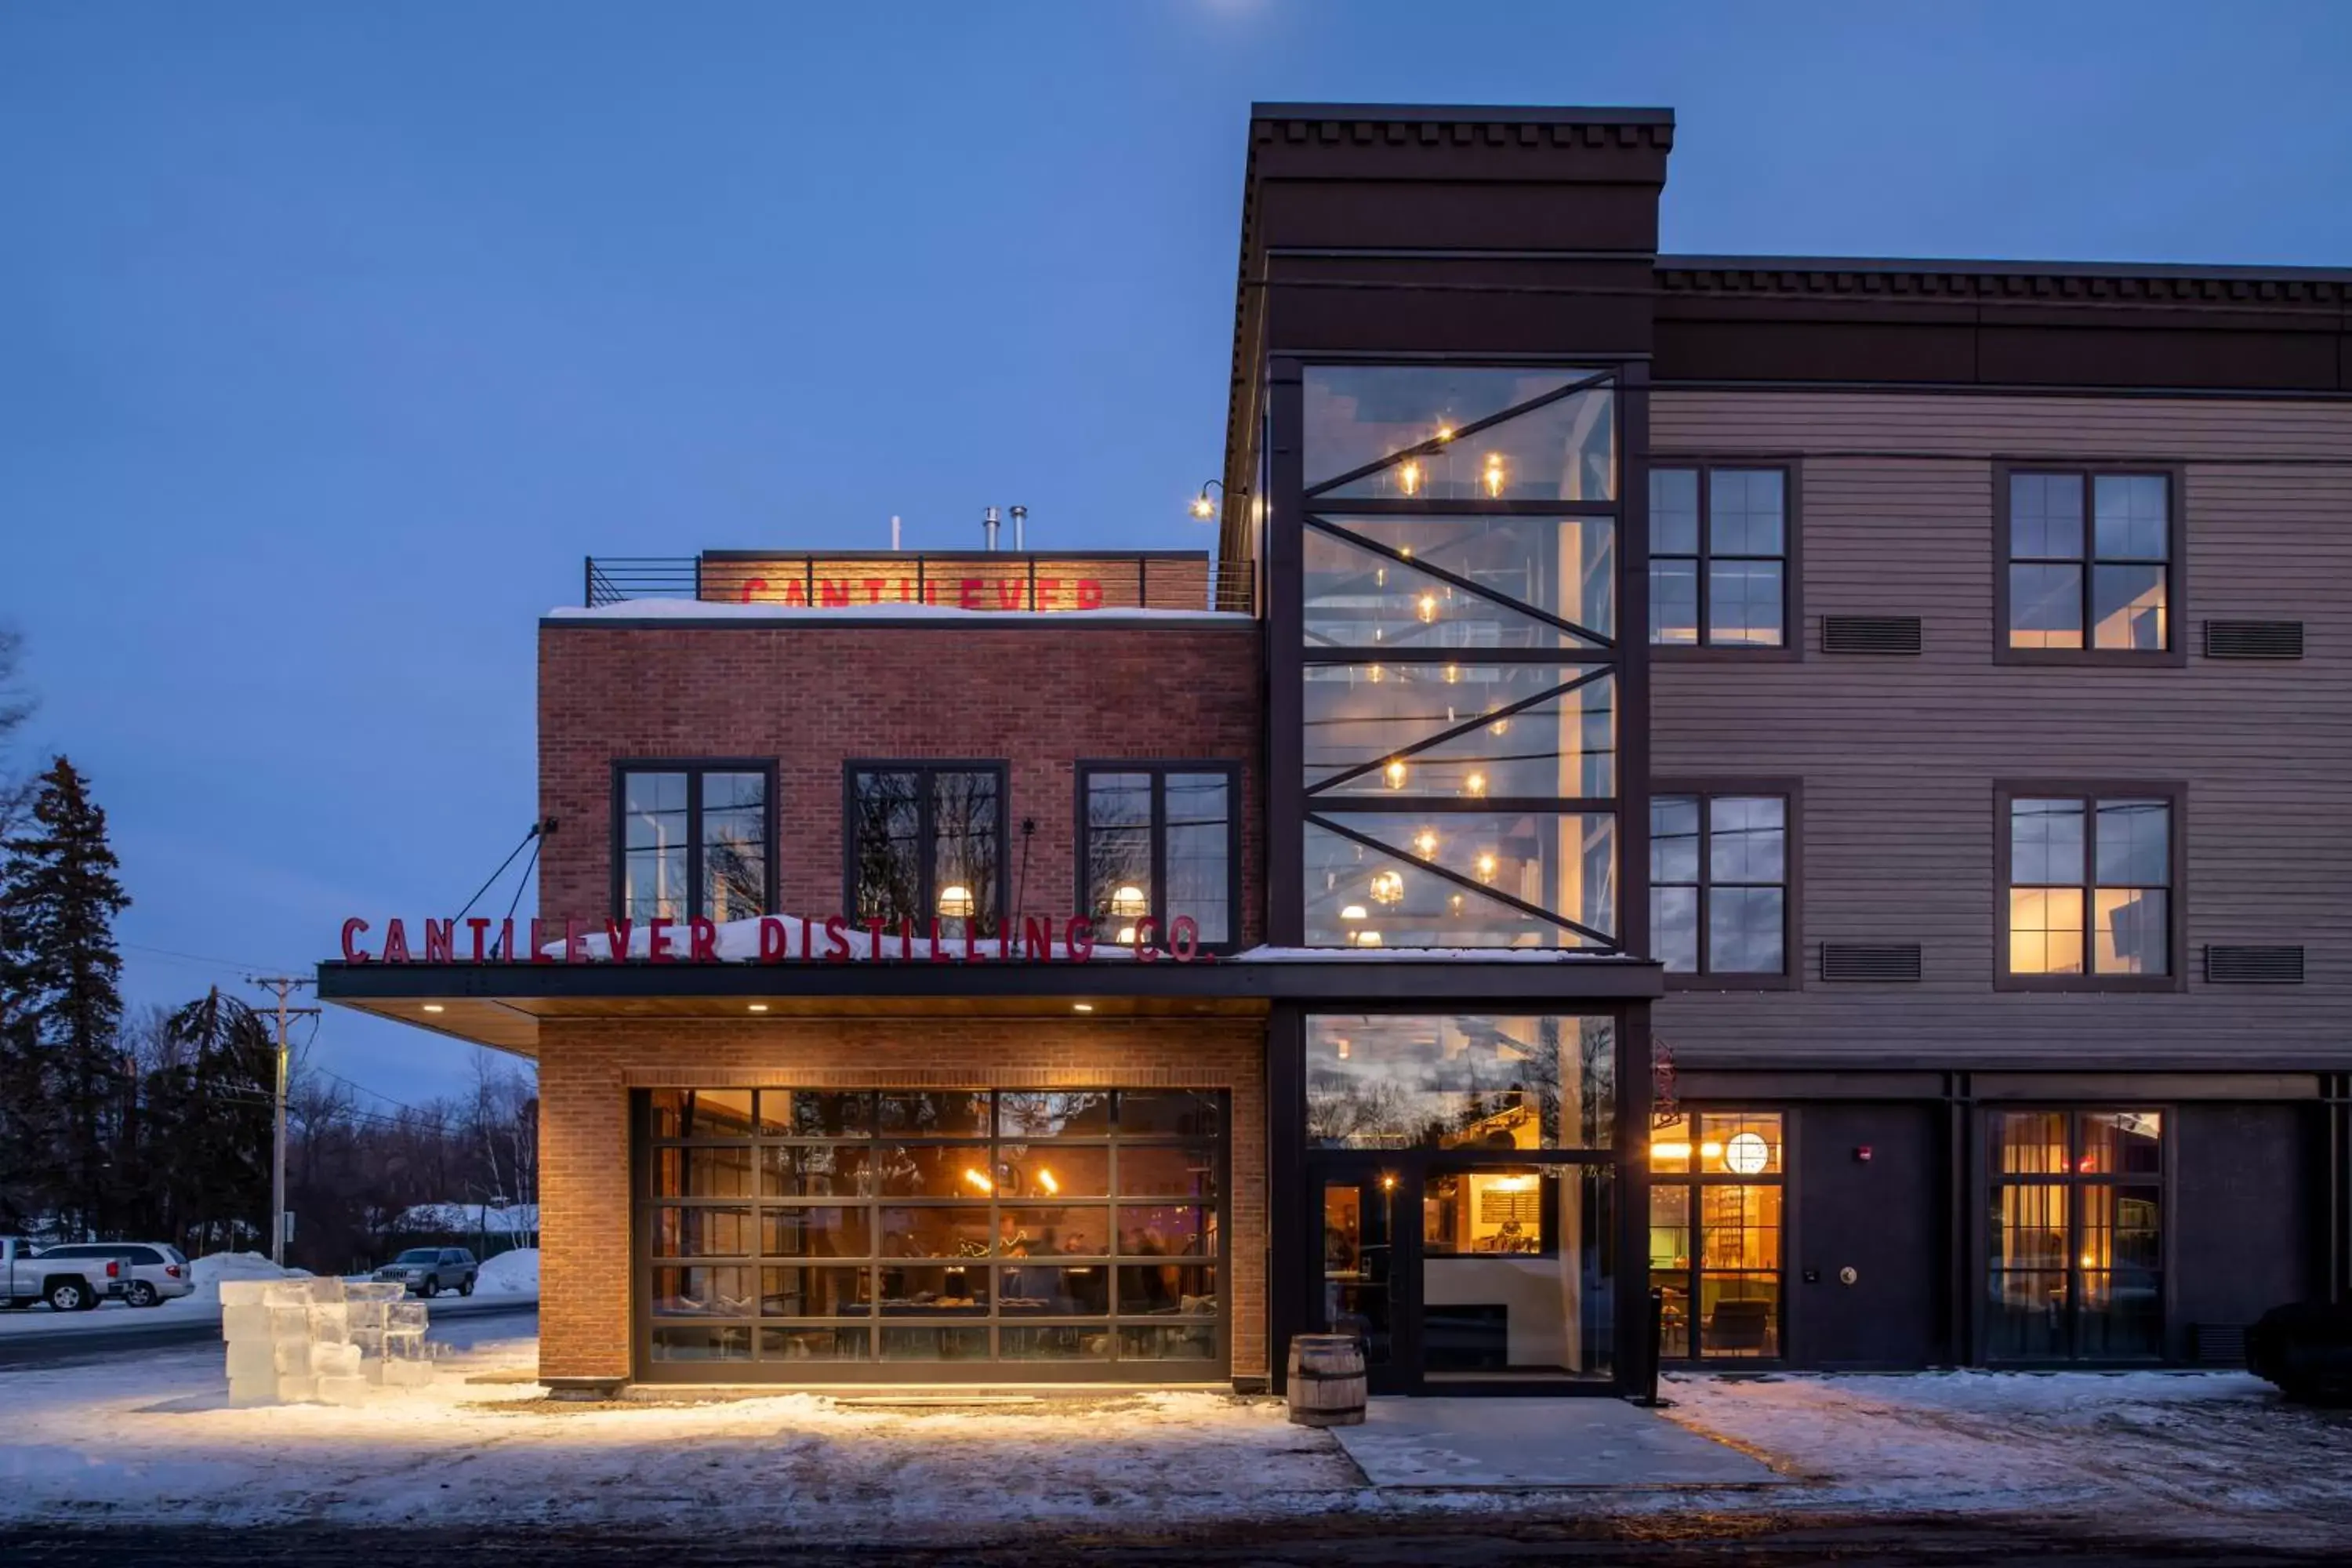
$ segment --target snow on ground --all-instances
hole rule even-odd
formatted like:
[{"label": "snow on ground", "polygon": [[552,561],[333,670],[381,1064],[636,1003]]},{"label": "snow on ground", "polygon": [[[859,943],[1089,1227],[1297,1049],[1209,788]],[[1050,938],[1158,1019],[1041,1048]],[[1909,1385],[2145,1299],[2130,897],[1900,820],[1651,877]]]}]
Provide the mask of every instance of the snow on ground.
[{"label": "snow on ground", "polygon": [[307,1269],[281,1268],[261,1254],[247,1251],[205,1255],[193,1260],[191,1267],[196,1288],[190,1300],[218,1303],[220,1283],[224,1280],[266,1280],[310,1275]]},{"label": "snow on ground", "polygon": [[519,1248],[498,1255],[484,1261],[478,1269],[476,1284],[477,1294],[538,1296],[540,1288],[540,1255],[537,1248]]}]

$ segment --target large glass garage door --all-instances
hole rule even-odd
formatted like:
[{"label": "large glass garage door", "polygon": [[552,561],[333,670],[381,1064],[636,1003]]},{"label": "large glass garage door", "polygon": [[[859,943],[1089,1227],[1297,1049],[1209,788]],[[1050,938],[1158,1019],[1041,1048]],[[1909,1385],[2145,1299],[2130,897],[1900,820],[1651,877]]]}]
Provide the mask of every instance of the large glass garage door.
[{"label": "large glass garage door", "polygon": [[637,1265],[639,1364],[647,1381],[1216,1380],[1226,1374],[1223,1095],[1192,1090],[854,1090],[709,1088],[642,1090]]}]

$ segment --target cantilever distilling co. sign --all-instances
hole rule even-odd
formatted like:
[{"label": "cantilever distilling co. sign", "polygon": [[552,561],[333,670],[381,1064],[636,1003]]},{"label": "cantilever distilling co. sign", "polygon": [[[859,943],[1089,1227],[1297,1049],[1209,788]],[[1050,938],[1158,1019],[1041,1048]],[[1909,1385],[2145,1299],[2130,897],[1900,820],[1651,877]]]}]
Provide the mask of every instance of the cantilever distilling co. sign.
[{"label": "cantilever distilling co. sign", "polygon": [[[353,916],[341,924],[341,957],[346,963],[1083,963],[1111,955],[1140,962],[1213,962],[1214,955],[1201,948],[1197,921],[1184,915],[1167,923],[1164,942],[1160,921],[1148,917],[1120,924],[1121,941],[1098,942],[1095,924],[1086,917],[1024,917],[1017,933],[1008,921],[994,937],[974,935],[945,936],[937,919],[919,935],[912,921],[852,920],[837,914],[820,921],[767,915],[756,921],[757,952],[721,952],[722,929],[709,919],[605,921],[601,930],[577,921],[521,922],[528,941],[518,946],[519,922],[512,919],[425,920],[415,922],[417,939],[412,946],[409,922],[394,917],[375,941],[370,921]],[[726,934],[732,938],[747,922],[732,922]]]}]

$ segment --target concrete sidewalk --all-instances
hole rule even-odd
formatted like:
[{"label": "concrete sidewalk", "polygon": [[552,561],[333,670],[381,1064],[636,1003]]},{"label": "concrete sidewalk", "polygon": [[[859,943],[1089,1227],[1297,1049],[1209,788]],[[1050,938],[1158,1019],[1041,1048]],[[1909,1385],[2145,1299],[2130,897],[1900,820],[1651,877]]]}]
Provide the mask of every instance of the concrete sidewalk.
[{"label": "concrete sidewalk", "polygon": [[1365,1424],[1329,1429],[1373,1486],[1391,1489],[1627,1489],[1756,1487],[1790,1483],[1754,1458],[1619,1399],[1591,1396],[1562,1398],[1382,1397],[1369,1401]]}]

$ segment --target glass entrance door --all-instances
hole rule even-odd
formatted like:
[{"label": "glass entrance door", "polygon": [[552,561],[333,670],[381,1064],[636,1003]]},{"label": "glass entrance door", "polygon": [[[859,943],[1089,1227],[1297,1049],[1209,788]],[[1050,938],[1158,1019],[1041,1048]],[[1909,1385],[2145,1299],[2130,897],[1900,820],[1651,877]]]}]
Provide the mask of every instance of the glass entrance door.
[{"label": "glass entrance door", "polygon": [[1360,1173],[1329,1174],[1318,1184],[1322,1242],[1317,1331],[1354,1335],[1363,1343],[1370,1388],[1376,1392],[1393,1392],[1400,1373],[1395,1206],[1400,1185],[1394,1173]]}]

